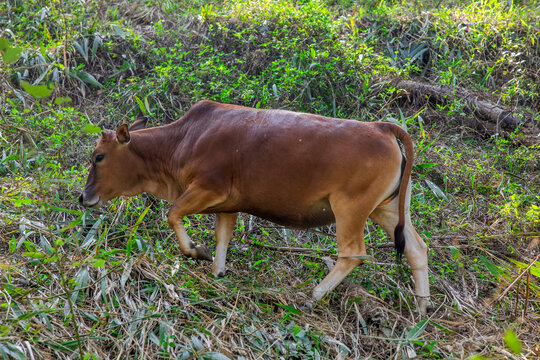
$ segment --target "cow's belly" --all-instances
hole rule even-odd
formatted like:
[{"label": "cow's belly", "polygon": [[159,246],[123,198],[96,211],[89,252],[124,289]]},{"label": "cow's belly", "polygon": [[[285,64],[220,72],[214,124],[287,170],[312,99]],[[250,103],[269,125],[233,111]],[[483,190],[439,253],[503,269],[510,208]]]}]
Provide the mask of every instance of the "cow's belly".
[{"label": "cow's belly", "polygon": [[329,202],[326,198],[317,201],[311,205],[302,207],[297,205],[268,209],[262,206],[256,206],[252,205],[248,207],[243,206],[239,206],[223,208],[218,207],[206,210],[205,213],[224,212],[242,212],[251,214],[266,220],[272,221],[277,224],[292,228],[309,228],[318,227],[331,224],[336,221]]},{"label": "cow's belly", "polygon": [[298,208],[280,209],[283,211],[267,211],[259,209],[246,209],[246,212],[259,217],[287,227],[296,228],[309,228],[322,226],[330,224],[334,222],[335,218],[330,205],[327,199],[323,199],[310,206],[305,208]]}]

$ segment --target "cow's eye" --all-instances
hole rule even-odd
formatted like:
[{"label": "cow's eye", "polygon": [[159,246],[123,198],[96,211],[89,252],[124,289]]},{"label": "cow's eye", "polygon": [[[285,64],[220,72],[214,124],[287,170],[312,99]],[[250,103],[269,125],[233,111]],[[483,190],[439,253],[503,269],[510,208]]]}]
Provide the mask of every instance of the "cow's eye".
[{"label": "cow's eye", "polygon": [[95,162],[97,163],[103,160],[105,156],[106,155],[101,154],[97,154],[99,155],[96,155]]}]

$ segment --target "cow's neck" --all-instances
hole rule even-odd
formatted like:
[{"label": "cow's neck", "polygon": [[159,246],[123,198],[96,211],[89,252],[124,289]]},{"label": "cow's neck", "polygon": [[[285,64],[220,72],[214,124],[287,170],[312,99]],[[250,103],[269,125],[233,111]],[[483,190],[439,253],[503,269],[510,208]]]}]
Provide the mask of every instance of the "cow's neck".
[{"label": "cow's neck", "polygon": [[139,167],[140,171],[138,175],[143,179],[140,193],[145,192],[150,193],[159,198],[173,202],[184,190],[178,180],[178,164],[174,160],[180,151],[185,132],[181,123],[176,122],[166,126],[151,128],[133,134],[134,138],[133,145],[133,149],[140,161]]}]

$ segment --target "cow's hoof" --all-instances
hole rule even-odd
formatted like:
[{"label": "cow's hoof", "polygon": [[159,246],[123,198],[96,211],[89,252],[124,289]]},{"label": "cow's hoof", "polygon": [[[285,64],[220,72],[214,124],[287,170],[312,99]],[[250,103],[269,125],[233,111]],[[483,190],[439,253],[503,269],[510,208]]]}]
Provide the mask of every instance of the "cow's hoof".
[{"label": "cow's hoof", "polygon": [[212,270],[212,274],[217,278],[221,278],[225,276],[226,271],[224,270],[215,270],[217,271]]},{"label": "cow's hoof", "polygon": [[211,271],[212,275],[216,278],[220,278],[225,276],[225,274],[226,270],[225,265],[218,264],[220,263],[216,260],[212,265]]},{"label": "cow's hoof", "polygon": [[213,258],[210,252],[206,246],[200,245],[195,247],[196,256],[195,258],[199,260],[204,260],[213,261]]},{"label": "cow's hoof", "polygon": [[427,313],[431,311],[433,307],[433,305],[430,300],[430,296],[426,296],[422,297],[418,296],[417,298],[418,306],[418,310],[419,314],[424,316],[428,314]]},{"label": "cow's hoof", "polygon": [[325,289],[321,289],[319,286],[315,287],[312,293],[312,301],[314,302],[318,302],[323,298],[326,293]]},{"label": "cow's hoof", "polygon": [[216,273],[212,271],[212,275],[216,278],[221,278],[225,276],[225,271],[220,271]]},{"label": "cow's hoof", "polygon": [[313,309],[313,304],[314,306],[313,300],[305,300],[307,301],[303,301],[300,305],[300,310],[304,311],[302,312],[310,313]]}]

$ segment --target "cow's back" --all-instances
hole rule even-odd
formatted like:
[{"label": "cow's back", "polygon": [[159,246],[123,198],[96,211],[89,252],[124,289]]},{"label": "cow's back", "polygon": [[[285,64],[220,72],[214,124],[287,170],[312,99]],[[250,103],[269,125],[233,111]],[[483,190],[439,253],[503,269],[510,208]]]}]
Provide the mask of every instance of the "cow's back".
[{"label": "cow's back", "polygon": [[[191,167],[198,172],[190,176],[206,183],[210,187],[220,188],[228,193],[228,200],[207,212],[238,211],[251,213],[284,225],[301,227],[308,226],[317,226],[333,222],[334,218],[328,197],[335,191],[348,191],[355,193],[372,190],[382,164],[392,171],[399,168],[401,157],[398,146],[392,135],[384,131],[375,123],[364,123],[353,120],[344,120],[279,110],[261,110],[204,101],[193,107],[183,119],[190,128],[189,142]],[[382,189],[390,184],[379,184]]]}]

